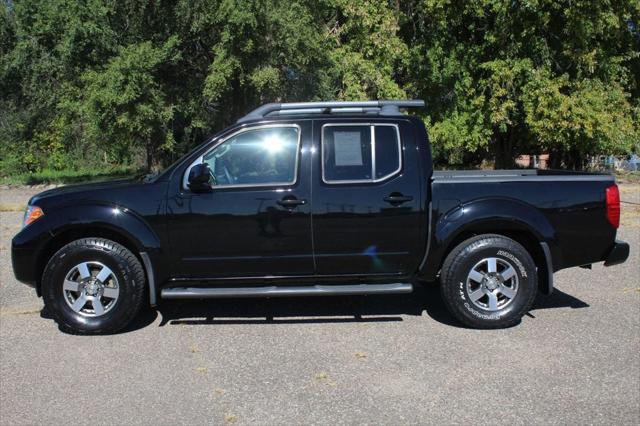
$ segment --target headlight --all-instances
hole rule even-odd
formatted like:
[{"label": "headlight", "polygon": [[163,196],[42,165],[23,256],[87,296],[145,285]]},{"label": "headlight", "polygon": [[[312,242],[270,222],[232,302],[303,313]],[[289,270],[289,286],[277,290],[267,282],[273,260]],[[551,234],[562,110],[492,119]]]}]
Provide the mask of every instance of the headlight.
[{"label": "headlight", "polygon": [[30,205],[25,212],[23,223],[23,227],[24,227],[44,216],[44,212],[43,211],[40,207],[32,205]]}]

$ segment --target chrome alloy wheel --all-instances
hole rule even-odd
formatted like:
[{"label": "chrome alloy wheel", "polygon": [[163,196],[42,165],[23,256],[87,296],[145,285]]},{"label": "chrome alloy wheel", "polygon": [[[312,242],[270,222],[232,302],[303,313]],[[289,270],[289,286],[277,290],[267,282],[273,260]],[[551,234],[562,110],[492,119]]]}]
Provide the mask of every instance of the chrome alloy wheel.
[{"label": "chrome alloy wheel", "polygon": [[112,309],[115,305],[117,301],[119,293],[119,287],[117,278],[111,269],[102,263],[95,261],[90,261],[81,263],[73,267],[67,274],[63,286],[63,295],[66,302],[74,311],[84,316],[95,317],[103,315]]},{"label": "chrome alloy wheel", "polygon": [[469,273],[467,278],[466,287],[467,293],[473,304],[482,309],[490,311],[496,311],[504,308],[510,304],[516,296],[518,289],[518,276],[516,270],[511,263],[501,258],[492,257],[483,259],[474,266]]}]

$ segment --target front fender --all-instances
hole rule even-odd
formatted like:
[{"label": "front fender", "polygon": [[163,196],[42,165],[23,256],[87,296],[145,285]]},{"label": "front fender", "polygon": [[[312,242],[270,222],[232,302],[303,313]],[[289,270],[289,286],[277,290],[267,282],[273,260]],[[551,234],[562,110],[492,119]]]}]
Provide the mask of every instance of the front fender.
[{"label": "front fender", "polygon": [[76,205],[62,208],[54,211],[46,217],[50,222],[50,232],[53,237],[71,230],[92,229],[98,228],[108,230],[120,234],[135,245],[138,251],[149,251],[154,252],[160,250],[161,245],[160,238],[143,218],[132,210],[115,205],[105,204],[97,204]]},{"label": "front fender", "polygon": [[506,198],[493,198],[476,199],[470,202],[459,204],[445,211],[439,211],[440,205],[433,215],[435,223],[432,223],[433,234],[432,239],[432,248],[428,254],[427,260],[420,270],[420,274],[428,280],[435,279],[441,264],[451,248],[451,244],[462,235],[472,233],[496,233],[512,231],[525,232],[531,235],[539,242],[546,242],[551,249],[553,255],[557,255],[555,229],[541,211],[532,206],[517,200]]},{"label": "front fender", "polygon": [[73,235],[94,236],[100,236],[101,231],[108,231],[121,237],[132,245],[138,253],[147,252],[155,264],[161,265],[161,242],[157,235],[143,217],[128,209],[119,207],[115,205],[91,203],[82,203],[46,211],[44,218],[35,222],[21,230],[12,240],[12,262],[15,276],[18,280],[37,287],[40,273],[48,257],[57,246],[61,238],[65,240],[65,234],[73,232]]}]

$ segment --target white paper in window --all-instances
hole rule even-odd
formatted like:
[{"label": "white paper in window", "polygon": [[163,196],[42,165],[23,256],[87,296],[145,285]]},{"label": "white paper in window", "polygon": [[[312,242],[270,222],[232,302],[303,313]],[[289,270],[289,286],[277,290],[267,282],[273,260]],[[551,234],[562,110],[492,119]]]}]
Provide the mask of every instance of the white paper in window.
[{"label": "white paper in window", "polygon": [[334,134],[334,141],[335,163],[336,166],[362,166],[363,162],[361,146],[361,132],[337,131]]}]

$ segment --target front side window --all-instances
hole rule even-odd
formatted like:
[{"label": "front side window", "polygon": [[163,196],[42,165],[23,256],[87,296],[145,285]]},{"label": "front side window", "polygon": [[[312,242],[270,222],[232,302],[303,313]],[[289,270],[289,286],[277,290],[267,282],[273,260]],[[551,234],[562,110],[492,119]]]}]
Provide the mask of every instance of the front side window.
[{"label": "front side window", "polygon": [[296,180],[300,129],[296,126],[280,126],[278,127],[268,127],[245,130],[233,135],[202,156],[202,162],[207,163],[211,172],[211,187],[244,186],[263,186],[293,184]]},{"label": "front side window", "polygon": [[355,124],[335,125],[331,124],[323,126],[322,137],[322,152],[323,162],[322,166],[323,180],[328,183],[377,182],[388,178],[400,171],[401,167],[401,152],[398,128],[396,125],[380,124]]}]

